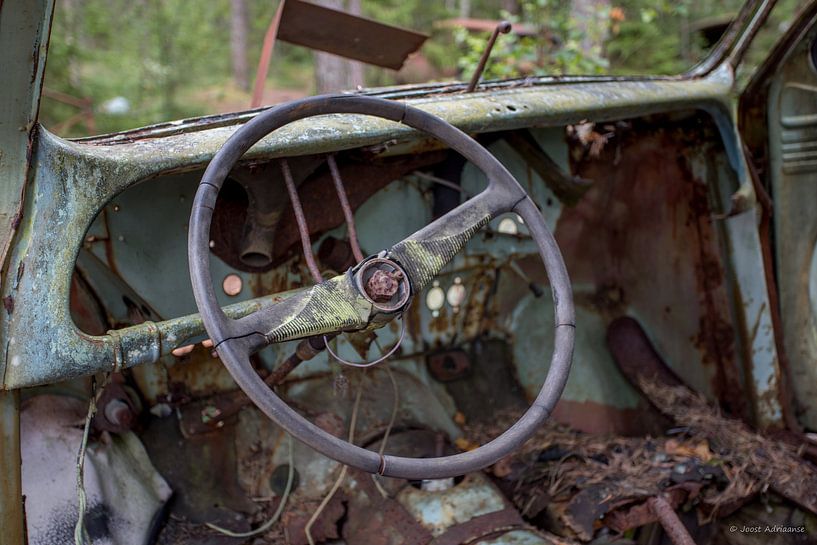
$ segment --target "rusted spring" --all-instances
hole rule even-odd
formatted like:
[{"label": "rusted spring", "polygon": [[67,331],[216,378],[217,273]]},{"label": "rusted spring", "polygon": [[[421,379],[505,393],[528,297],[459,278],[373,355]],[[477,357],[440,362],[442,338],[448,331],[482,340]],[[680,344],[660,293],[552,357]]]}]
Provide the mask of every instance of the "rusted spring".
[{"label": "rusted spring", "polygon": [[674,545],[696,545],[693,539],[684,525],[670,504],[663,498],[659,496],[655,496],[648,499],[647,503],[650,509],[657,518],[659,522]]},{"label": "rusted spring", "polygon": [[322,275],[317,265],[312,249],[309,232],[302,206],[288,163],[285,159],[281,161],[281,167],[290,199],[293,209],[303,249],[303,253],[309,270],[315,283],[319,283],[323,281]]},{"label": "rusted spring", "polygon": [[338,196],[347,226],[349,240],[354,257],[357,263],[363,261],[364,257],[359,244],[354,218],[354,214],[350,205],[334,156],[330,155],[327,160],[336,191]]},{"label": "rusted spring", "polygon": [[502,21],[494,29],[488,41],[475,71],[469,83],[467,90],[469,93],[474,91],[481,77],[496,41],[498,37],[499,33],[506,34],[510,32],[512,28],[512,24],[507,21]]}]

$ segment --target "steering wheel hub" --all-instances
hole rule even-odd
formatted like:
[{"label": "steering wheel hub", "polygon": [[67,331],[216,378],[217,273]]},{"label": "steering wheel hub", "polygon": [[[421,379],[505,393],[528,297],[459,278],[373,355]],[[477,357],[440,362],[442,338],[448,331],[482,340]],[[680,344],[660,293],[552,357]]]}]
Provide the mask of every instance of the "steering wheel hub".
[{"label": "steering wheel hub", "polygon": [[411,294],[411,288],[407,273],[395,261],[382,257],[373,257],[361,263],[355,274],[355,283],[365,298],[377,309],[383,312],[392,313],[403,310],[409,301]]}]

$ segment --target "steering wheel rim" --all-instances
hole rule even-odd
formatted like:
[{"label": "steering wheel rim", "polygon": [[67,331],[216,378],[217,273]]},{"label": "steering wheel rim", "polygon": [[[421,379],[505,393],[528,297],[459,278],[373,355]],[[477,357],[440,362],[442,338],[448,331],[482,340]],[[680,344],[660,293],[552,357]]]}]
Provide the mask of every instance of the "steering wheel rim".
[{"label": "steering wheel rim", "polygon": [[[498,160],[472,138],[440,118],[401,102],[353,95],[329,95],[312,97],[277,106],[263,112],[238,129],[215,155],[205,171],[193,202],[188,235],[188,258],[195,300],[207,331],[216,346],[221,359],[236,382],[262,412],[297,438],[330,458],[370,473],[406,479],[435,479],[462,475],[491,465],[519,448],[551,413],[565,386],[571,365],[575,333],[574,310],[570,282],[560,251],[539,210],[521,186]],[[217,302],[209,266],[210,225],[217,195],[230,170],[253,145],[268,134],[296,120],[325,114],[353,114],[368,115],[398,122],[436,137],[463,156],[486,174],[489,182],[486,189],[445,216],[464,224],[473,215],[472,208],[490,214],[461,233],[439,239],[461,248],[476,230],[499,213],[513,211],[522,217],[536,243],[550,282],[555,312],[554,348],[547,376],[536,399],[518,421],[501,435],[474,450],[443,457],[419,459],[382,455],[354,445],[325,432],[292,409],[265,384],[249,363],[249,355],[260,346],[259,335],[268,343],[280,341],[279,337],[250,329],[225,315]],[[424,231],[432,232],[429,225],[392,248],[390,256],[411,272],[413,298],[441,259],[408,249],[418,247],[415,238]],[[429,244],[441,244],[436,239]]]}]

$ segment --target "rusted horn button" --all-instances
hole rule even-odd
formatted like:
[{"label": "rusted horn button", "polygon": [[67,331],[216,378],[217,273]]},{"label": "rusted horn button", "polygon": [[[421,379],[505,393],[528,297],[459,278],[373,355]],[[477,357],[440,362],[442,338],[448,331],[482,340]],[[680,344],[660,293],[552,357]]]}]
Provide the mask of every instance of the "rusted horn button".
[{"label": "rusted horn button", "polygon": [[385,312],[394,312],[402,309],[408,301],[410,296],[410,286],[408,278],[404,270],[393,261],[385,258],[374,257],[362,263],[355,275],[355,281],[359,290],[374,307]]}]

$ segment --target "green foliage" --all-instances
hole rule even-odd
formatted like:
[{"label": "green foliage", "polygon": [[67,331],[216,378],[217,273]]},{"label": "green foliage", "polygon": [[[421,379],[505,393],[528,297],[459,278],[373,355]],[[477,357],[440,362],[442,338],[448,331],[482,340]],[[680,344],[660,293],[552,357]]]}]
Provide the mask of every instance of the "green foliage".
[{"label": "green foliage", "polygon": [[606,45],[606,52],[610,59],[612,74],[676,74],[688,67],[689,63],[683,57],[681,50],[681,40],[680,33],[666,27],[674,25],[675,21],[666,14],[660,13],[654,8],[638,9],[626,9],[627,18],[620,25],[618,32]]},{"label": "green foliage", "polygon": [[[608,65],[598,48],[589,53],[583,50],[580,43],[582,38],[577,21],[570,17],[569,2],[548,0],[522,0],[519,4],[519,15],[502,11],[497,15],[517,25],[524,24],[532,26],[536,36],[521,36],[516,33],[500,36],[493,50],[490,63],[486,66],[483,79],[507,78],[532,75],[596,74],[604,72]],[[459,70],[470,75],[476,67],[487,42],[488,34],[475,34],[461,30],[455,33],[457,43],[463,51],[458,63]],[[605,20],[603,13],[598,19]],[[588,24],[591,30],[594,22]]]},{"label": "green foliage", "polygon": [[[205,2],[180,0],[57,0],[45,84],[48,89],[93,101],[97,132],[106,132],[179,118],[212,113],[213,94],[204,91],[215,87],[224,91],[216,99],[240,92],[230,88],[231,69],[229,36],[230,24],[230,0],[209,0]],[[308,87],[311,76],[311,52],[279,43],[270,75],[278,87]],[[257,63],[264,34],[277,5],[267,0],[248,0],[250,31],[249,63],[253,68]],[[46,98],[42,104],[41,118],[47,126],[55,126],[79,112],[77,108]],[[114,97],[124,97],[130,104],[130,110],[123,114],[107,114],[101,106]],[[65,132],[69,135],[85,134],[89,130],[85,124],[80,123]],[[242,94],[237,100],[246,107],[249,102]]]},{"label": "green foliage", "polygon": [[[70,136],[112,131],[184,117],[245,108],[249,105],[249,93],[231,85],[230,28],[230,0],[57,0],[45,83],[49,93],[41,106],[41,118],[46,125]],[[688,69],[708,53],[699,28],[739,10],[744,0],[581,0],[596,9],[578,17],[574,0],[470,0],[470,17],[498,20],[504,18],[533,29],[533,36],[500,35],[483,79],[509,78],[530,75],[599,74],[676,74]],[[362,0],[363,14],[376,20],[432,34],[421,51],[432,72],[422,77],[468,79],[478,63],[489,35],[440,29],[435,24],[458,15],[459,0]],[[267,89],[294,89],[302,95],[314,89],[312,51],[280,42],[275,47]],[[765,30],[753,42],[739,76],[744,83],[781,34],[801,1],[780,0]],[[249,12],[248,61],[252,78],[259,58],[264,34],[278,4],[269,0],[246,0]],[[77,106],[54,100],[55,91],[92,102],[96,126],[91,128]],[[394,72],[371,67],[367,69],[368,84],[389,85],[396,81]],[[115,97],[124,97],[131,107],[125,113],[111,113],[103,106]],[[502,11],[502,6],[514,8],[514,14]]]},{"label": "green foliage", "polygon": [[605,46],[606,54],[610,61],[610,73],[625,75],[650,74],[678,74],[688,69],[706,56],[707,50],[700,33],[696,29],[705,23],[728,16],[734,16],[743,4],[743,0],[721,0],[717,2],[706,0],[619,0],[616,4],[621,11],[621,20],[613,23],[611,35]]}]

